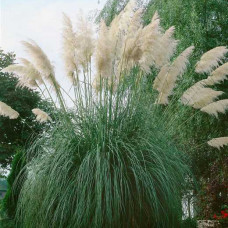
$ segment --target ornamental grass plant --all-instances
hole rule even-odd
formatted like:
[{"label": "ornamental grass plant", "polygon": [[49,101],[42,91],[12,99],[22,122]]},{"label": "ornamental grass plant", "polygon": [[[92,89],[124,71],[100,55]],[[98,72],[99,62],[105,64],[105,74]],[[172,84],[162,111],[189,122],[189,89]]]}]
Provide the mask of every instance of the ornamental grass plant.
[{"label": "ornamental grass plant", "polygon": [[[154,118],[154,105],[139,86],[143,82],[139,81],[123,81],[114,94],[104,87],[103,97],[99,97],[90,104],[81,106],[82,100],[77,100],[80,111],[69,115],[70,123],[67,118],[58,122],[52,129],[48,131],[46,136],[41,136],[30,149],[33,159],[28,163],[26,180],[21,192],[17,216],[22,227],[162,227],[177,227],[181,219],[181,195],[184,188],[185,179],[188,174],[188,169],[183,160],[181,154],[171,142],[168,134],[164,131],[161,119]],[[137,89],[132,87],[136,85]]]},{"label": "ornamental grass plant", "polygon": [[[22,174],[18,176],[17,185],[23,182],[17,209],[17,227],[30,228],[119,227],[180,227],[182,214],[181,201],[188,180],[191,175],[186,162],[186,158],[173,139],[175,128],[174,122],[177,118],[171,104],[178,102],[214,115],[218,112],[225,112],[227,101],[212,105],[214,100],[223,92],[206,88],[207,84],[200,82],[186,91],[183,95],[175,89],[178,81],[185,73],[190,55],[195,50],[193,46],[186,48],[179,56],[175,53],[178,42],[173,38],[174,26],[165,31],[161,28],[159,16],[156,12],[149,25],[143,27],[141,21],[143,9],[137,9],[131,0],[126,7],[113,21],[109,27],[101,21],[98,37],[94,38],[90,24],[81,17],[75,30],[70,18],[64,15],[63,38],[63,56],[67,76],[71,82],[75,97],[70,96],[56,79],[54,69],[46,55],[38,45],[33,41],[23,43],[32,60],[22,59],[21,65],[11,65],[3,71],[18,73],[20,86],[38,89],[53,101],[59,111],[55,113],[53,120],[48,114],[37,108],[33,110],[37,120],[41,122],[51,121],[50,127],[38,137],[27,152],[27,164]],[[218,67],[227,51],[224,46],[205,54],[197,65],[197,72],[210,72]],[[219,71],[211,75],[206,82],[213,84],[226,78],[222,67],[223,76],[219,77]],[[225,136],[222,141],[216,140],[216,147],[224,146],[228,143]],[[66,105],[65,96],[73,102],[73,108],[69,109]],[[151,73],[158,76],[151,78]],[[0,111],[6,116],[7,112]],[[57,97],[58,103],[54,102]]]}]

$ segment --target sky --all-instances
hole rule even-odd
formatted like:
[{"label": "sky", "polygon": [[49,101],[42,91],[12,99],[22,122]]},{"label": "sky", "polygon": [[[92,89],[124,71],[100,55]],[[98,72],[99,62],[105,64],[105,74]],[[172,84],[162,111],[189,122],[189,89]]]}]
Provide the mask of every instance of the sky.
[{"label": "sky", "polygon": [[54,66],[55,66],[56,76],[59,82],[66,88],[70,85],[65,81],[63,63],[61,59],[61,41],[62,19],[62,14],[63,12],[70,16],[73,22],[76,21],[77,15],[82,11],[84,15],[94,15],[97,11],[102,9],[106,1],[107,0],[0,0],[0,48],[6,51],[11,51],[15,52],[17,57],[26,57],[23,47],[20,42],[23,40],[34,39],[48,56]]}]

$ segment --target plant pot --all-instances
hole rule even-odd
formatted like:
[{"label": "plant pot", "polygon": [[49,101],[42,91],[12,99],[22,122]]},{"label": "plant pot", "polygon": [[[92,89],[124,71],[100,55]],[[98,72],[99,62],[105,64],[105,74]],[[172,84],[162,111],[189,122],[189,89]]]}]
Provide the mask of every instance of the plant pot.
[{"label": "plant pot", "polygon": [[197,227],[200,228],[208,228],[210,227],[213,228],[211,227],[216,228],[221,228],[221,223],[220,225],[219,221],[211,220],[198,220],[197,223]]}]

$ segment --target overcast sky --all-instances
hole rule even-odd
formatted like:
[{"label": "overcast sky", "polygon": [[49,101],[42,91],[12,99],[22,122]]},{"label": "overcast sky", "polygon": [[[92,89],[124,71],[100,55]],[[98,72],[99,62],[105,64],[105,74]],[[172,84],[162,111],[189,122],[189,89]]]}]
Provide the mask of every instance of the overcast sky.
[{"label": "overcast sky", "polygon": [[20,42],[23,40],[33,39],[38,43],[48,56],[53,64],[55,65],[56,73],[57,78],[64,87],[68,87],[68,85],[63,74],[64,73],[62,60],[61,59],[61,40],[62,18],[62,13],[65,13],[75,21],[81,9],[85,15],[93,15],[98,10],[102,9],[106,1],[107,0],[0,0],[1,16],[1,28],[0,47],[5,51],[12,51],[16,53],[17,57],[27,57]]}]

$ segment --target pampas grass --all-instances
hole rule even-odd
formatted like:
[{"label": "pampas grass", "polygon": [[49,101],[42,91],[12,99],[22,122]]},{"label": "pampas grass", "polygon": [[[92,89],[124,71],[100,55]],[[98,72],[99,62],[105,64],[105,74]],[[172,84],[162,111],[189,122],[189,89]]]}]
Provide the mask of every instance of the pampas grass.
[{"label": "pampas grass", "polygon": [[71,21],[69,17],[65,14],[63,14],[63,58],[65,66],[66,73],[69,78],[71,82],[74,82],[74,73],[77,72],[78,74],[79,70],[79,60],[77,59],[76,52],[76,43],[77,43],[76,39],[76,35]]},{"label": "pampas grass", "polygon": [[[181,101],[183,104],[191,106],[197,109],[200,109],[216,116],[218,111],[224,112],[225,105],[223,102],[213,103],[212,105],[208,105],[211,103],[221,95],[224,93],[221,91],[216,91],[210,88],[205,88],[205,87],[214,85],[223,82],[226,78],[228,72],[227,63],[220,66],[219,65],[224,57],[228,50],[226,47],[218,47],[213,49],[202,55],[200,60],[196,66],[196,72],[200,73],[207,72],[205,73],[211,72],[210,76],[196,83],[185,91],[181,97]],[[213,69],[215,70],[212,73],[211,70]],[[205,109],[202,108],[205,107]]]},{"label": "pampas grass", "polygon": [[221,47],[217,47],[207,52],[203,55],[202,56],[199,62],[197,62],[195,71],[198,73],[210,73],[213,69],[214,68],[219,66],[219,63],[221,63],[223,59],[224,59],[226,54],[228,53],[228,49],[224,46],[219,46]]},{"label": "pampas grass", "polygon": [[[131,23],[131,19],[127,18],[128,13],[133,16],[133,21],[138,21],[140,17],[140,12],[133,13],[131,6],[109,27],[101,23],[95,49],[97,94],[91,85],[91,55],[95,48],[84,43],[89,40],[93,40],[91,34],[78,32],[87,24],[83,19],[79,29],[74,34],[70,21],[65,17],[64,34],[70,33],[70,40],[75,38],[79,46],[72,46],[75,54],[79,60],[79,65],[83,72],[84,80],[73,83],[75,94],[75,108],[73,112],[65,111],[57,117],[56,124],[38,138],[28,152],[28,158],[34,157],[27,163],[26,170],[25,181],[22,188],[17,210],[17,225],[24,228],[31,227],[54,227],[58,228],[73,227],[178,227],[181,220],[181,196],[184,189],[185,178],[190,174],[182,155],[172,142],[169,132],[165,130],[160,117],[159,121],[154,114],[156,110],[155,106],[151,100],[151,95],[145,91],[145,79],[142,75],[143,69],[141,60],[145,59],[144,66],[149,69],[155,63],[149,63],[146,56],[150,57],[145,45],[151,43],[158,45],[157,35],[162,38],[159,22],[158,15],[153,16],[152,25],[146,28],[141,28],[144,38],[139,36],[134,37],[134,26],[129,26],[129,30],[124,27],[124,23]],[[64,37],[66,57],[75,63],[73,51],[69,52],[68,40]],[[73,63],[68,69],[72,77],[77,76],[77,65],[73,70]],[[120,32],[114,38],[117,50],[115,50],[111,35],[115,29]],[[41,110],[35,109],[38,120],[44,120]],[[118,35],[123,46],[118,46],[119,40]],[[142,46],[139,43],[146,39]],[[142,26],[138,23],[137,28]],[[39,68],[42,75],[43,70]],[[156,42],[152,41],[156,37]]]},{"label": "pampas grass", "polygon": [[163,73],[160,74],[158,79],[158,81],[160,77],[164,77],[160,80],[160,91],[157,104],[158,103],[161,104],[168,104],[168,98],[172,93],[172,92],[175,87],[178,77],[182,76],[186,69],[188,63],[188,59],[192,52],[193,52],[194,48],[193,45],[182,52],[175,60],[169,68],[166,74],[160,75]]},{"label": "pampas grass", "polygon": [[223,147],[228,145],[228,137],[221,137],[219,138],[215,138],[209,141],[208,140],[208,145],[209,145],[218,149],[222,148]]},{"label": "pampas grass", "polygon": [[210,76],[206,79],[206,85],[212,86],[213,85],[218,84],[222,82],[227,79],[228,71],[228,63],[226,63],[222,65],[213,71]]},{"label": "pampas grass", "polygon": [[160,19],[156,11],[155,14],[152,19],[150,24],[149,24],[143,28],[141,35],[142,39],[141,40],[142,44],[141,45],[142,55],[140,59],[139,64],[144,73],[150,73],[151,71],[150,67],[155,66],[156,66],[157,61],[156,57],[156,53],[159,52],[161,38],[162,36],[160,24]]},{"label": "pampas grass", "polygon": [[11,119],[17,119],[19,115],[19,113],[3,102],[0,101],[0,116],[9,117]]},{"label": "pampas grass", "polygon": [[[103,86],[103,90],[108,94],[103,98],[94,97],[90,107],[85,104],[83,109],[71,116],[72,120],[71,128],[67,128],[64,123],[58,122],[45,136],[41,135],[30,149],[30,153],[36,152],[35,158],[27,165],[27,177],[22,189],[19,201],[17,216],[20,226],[24,228],[31,227],[51,227],[55,228],[78,227],[177,227],[181,218],[181,191],[184,187],[185,180],[188,170],[182,159],[182,155],[176,148],[169,139],[169,134],[162,130],[163,126],[153,116],[153,107],[142,88],[138,87],[138,92],[133,89],[132,85],[139,86],[139,81],[134,80],[130,82],[125,80],[120,82],[117,90],[113,96]],[[128,76],[133,79],[134,74]]]},{"label": "pampas grass", "polygon": [[104,77],[106,78],[113,74],[112,63],[113,55],[112,50],[110,45],[111,39],[111,37],[109,37],[108,29],[104,21],[101,21],[100,26],[99,37],[97,41],[96,56],[96,64],[98,79],[101,75],[102,79]]},{"label": "pampas grass", "polygon": [[160,49],[159,49],[157,54],[156,52],[156,62],[159,67],[163,66],[164,64],[169,63],[169,62],[171,58],[174,54],[175,53],[178,42],[178,41],[173,38],[173,35],[175,31],[175,27],[173,26],[166,30],[165,32],[161,39]]},{"label": "pampas grass", "polygon": [[225,92],[220,91],[216,91],[210,88],[206,88],[199,86],[195,86],[193,87],[192,87],[183,94],[181,100],[183,104],[191,106],[194,108],[198,109],[203,107],[211,103]]},{"label": "pampas grass", "polygon": [[21,42],[30,56],[35,66],[42,74],[45,78],[50,79],[52,76],[53,78],[53,79],[49,80],[52,84],[54,78],[54,69],[50,61],[46,55],[43,51],[35,42],[31,40],[30,42],[26,41]]},{"label": "pampas grass", "polygon": [[41,123],[49,121],[51,121],[51,119],[47,113],[37,108],[33,109],[32,108],[32,112],[36,115],[36,120]]},{"label": "pampas grass", "polygon": [[225,100],[220,100],[212,103],[200,109],[203,112],[205,112],[218,118],[218,113],[222,113],[224,114],[228,108],[228,99],[223,99]]},{"label": "pampas grass", "polygon": [[[159,16],[156,12],[149,25],[143,26],[141,22],[141,10],[137,10],[132,0],[125,9],[114,20],[109,27],[101,22],[97,39],[95,39],[90,24],[81,17],[75,30],[68,16],[64,15],[63,42],[63,53],[67,76],[71,79],[75,93],[74,106],[72,110],[68,109],[65,104],[61,86],[56,81],[53,67],[49,59],[35,42],[24,42],[32,63],[40,74],[46,87],[46,81],[53,85],[61,106],[55,117],[55,123],[41,135],[37,139],[28,152],[28,162],[22,175],[18,180],[18,185],[23,178],[23,184],[19,199],[16,218],[18,227],[29,228],[51,227],[55,228],[92,227],[179,227],[181,219],[181,197],[185,190],[185,183],[191,174],[185,162],[186,155],[178,150],[173,141],[173,131],[177,130],[167,121],[167,113],[171,115],[169,107],[161,107],[157,104],[169,104],[178,79],[183,75],[194,47],[189,47],[180,54],[171,62],[176,49],[177,42],[173,37],[174,28],[172,27],[165,32],[161,29]],[[213,102],[222,92],[208,88],[201,82],[186,91],[182,98],[182,102],[197,108],[201,108]],[[48,115],[39,109],[34,109],[37,120],[42,122],[50,120]],[[159,92],[159,96],[151,91],[151,77],[150,73],[159,72],[152,86]],[[217,54],[216,61],[222,59],[222,54]],[[94,75],[92,69],[92,59],[95,63]],[[214,60],[208,63],[214,69]],[[224,74],[222,69],[216,75]],[[221,49],[219,53],[225,53]],[[202,57],[201,62],[206,58]],[[95,91],[92,85],[96,87]]]},{"label": "pampas grass", "polygon": [[37,83],[41,84],[43,83],[40,74],[34,67],[30,62],[25,59],[22,59],[23,63],[23,65],[16,64],[10,65],[2,70],[2,72],[13,73],[16,75],[17,75],[19,81],[18,82],[17,87],[26,87],[30,89],[33,89],[37,87],[38,85]]}]

